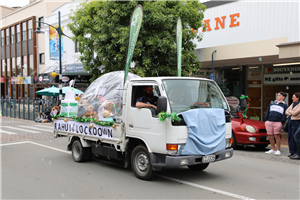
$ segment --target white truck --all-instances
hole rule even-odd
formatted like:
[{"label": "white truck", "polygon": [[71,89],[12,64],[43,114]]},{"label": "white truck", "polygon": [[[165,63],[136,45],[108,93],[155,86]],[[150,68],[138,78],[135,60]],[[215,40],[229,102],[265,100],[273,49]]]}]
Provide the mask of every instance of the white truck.
[{"label": "white truck", "polygon": [[[68,145],[67,149],[72,151],[73,160],[77,162],[82,162],[90,160],[94,155],[103,156],[120,161],[124,161],[124,167],[131,167],[137,178],[145,180],[151,179],[157,170],[159,171],[166,167],[179,167],[186,166],[190,169],[200,171],[206,169],[210,163],[230,158],[233,154],[233,150],[230,146],[232,141],[231,136],[231,120],[228,104],[220,89],[214,81],[208,79],[184,77],[163,77],[137,78],[133,77],[123,85],[117,89],[122,94],[122,98],[113,97],[116,103],[114,107],[119,109],[112,118],[114,119],[112,126],[108,126],[101,124],[96,124],[90,121],[82,122],[69,118],[57,118],[54,122],[54,131],[55,137],[61,135],[68,136]],[[154,94],[157,98],[157,110],[150,108],[136,108],[136,102],[137,98],[143,96],[143,87],[152,85]],[[193,111],[204,117],[199,122],[190,117],[197,124],[188,127],[182,114]],[[105,89],[95,89],[105,87],[106,82],[99,86],[99,83],[91,84],[91,90],[88,88],[84,96],[89,96],[88,91],[92,91],[98,95],[107,93],[113,90],[109,87]],[[174,121],[167,119],[163,122],[159,120],[158,113],[163,112],[170,113],[177,113],[181,120],[179,121]],[[216,117],[207,117],[203,111],[213,113],[215,110],[219,111]],[[198,138],[196,142],[189,130],[195,131]],[[183,153],[188,144],[190,148],[190,153]],[[215,121],[216,127],[208,121]],[[215,143],[216,137],[220,142]],[[191,140],[187,143],[190,135]]]}]

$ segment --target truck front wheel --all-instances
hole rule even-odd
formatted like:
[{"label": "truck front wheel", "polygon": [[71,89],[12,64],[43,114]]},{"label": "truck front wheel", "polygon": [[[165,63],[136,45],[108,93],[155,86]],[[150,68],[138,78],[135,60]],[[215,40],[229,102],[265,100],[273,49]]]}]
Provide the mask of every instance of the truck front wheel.
[{"label": "truck front wheel", "polygon": [[75,162],[81,162],[85,161],[87,153],[87,149],[83,148],[80,141],[79,140],[75,140],[72,145],[72,156]]},{"label": "truck front wheel", "polygon": [[136,177],[143,180],[147,180],[151,179],[154,175],[154,174],[151,163],[150,158],[148,151],[145,147],[140,145],[140,146],[135,147],[132,153],[131,160],[131,165]]},{"label": "truck front wheel", "polygon": [[189,169],[195,171],[202,171],[206,169],[208,167],[209,163],[204,163],[206,164],[201,164],[188,166]]}]

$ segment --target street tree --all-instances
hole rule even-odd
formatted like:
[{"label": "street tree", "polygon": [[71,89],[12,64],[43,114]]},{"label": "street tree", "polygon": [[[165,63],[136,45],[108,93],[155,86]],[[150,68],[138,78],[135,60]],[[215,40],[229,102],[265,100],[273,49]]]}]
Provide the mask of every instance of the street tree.
[{"label": "street tree", "polygon": [[[201,33],[195,33],[192,29],[196,30],[203,26],[203,21],[205,6],[198,1],[119,1],[94,1],[84,2],[72,12],[70,17],[71,21],[68,25],[74,36],[72,38],[76,44],[79,44],[80,60],[83,64],[85,70],[91,74],[93,80],[105,73],[125,69],[125,65],[127,53],[127,47],[130,21],[132,12],[137,5],[141,4],[143,8],[143,19],[141,28],[132,59],[135,63],[135,67],[130,69],[131,72],[141,76],[177,76],[176,23],[179,16],[181,18],[183,28],[182,33],[182,76],[187,76],[191,73],[196,72],[200,67],[200,63],[194,52],[195,47],[194,40],[201,41],[202,37]],[[99,70],[101,66],[105,66],[104,70]]]}]

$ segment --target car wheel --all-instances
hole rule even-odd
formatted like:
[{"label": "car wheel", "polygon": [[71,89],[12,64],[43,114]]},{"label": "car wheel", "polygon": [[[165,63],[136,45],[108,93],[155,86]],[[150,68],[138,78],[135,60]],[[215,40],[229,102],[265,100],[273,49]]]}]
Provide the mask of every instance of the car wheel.
[{"label": "car wheel", "polygon": [[151,179],[154,175],[154,171],[153,171],[151,163],[150,156],[146,147],[140,145],[136,147],[135,147],[132,153],[131,158],[131,163],[132,169],[136,177],[143,180],[147,180]]},{"label": "car wheel", "polygon": [[231,146],[234,150],[237,146],[237,143],[236,138],[234,132],[232,132],[232,137],[233,141],[231,145]]},{"label": "car wheel", "polygon": [[262,150],[263,150],[270,144],[258,144],[254,145],[257,149]]},{"label": "car wheel", "polygon": [[201,164],[188,166],[189,169],[195,171],[202,171],[206,169],[208,167],[209,163],[204,163],[206,164]]}]

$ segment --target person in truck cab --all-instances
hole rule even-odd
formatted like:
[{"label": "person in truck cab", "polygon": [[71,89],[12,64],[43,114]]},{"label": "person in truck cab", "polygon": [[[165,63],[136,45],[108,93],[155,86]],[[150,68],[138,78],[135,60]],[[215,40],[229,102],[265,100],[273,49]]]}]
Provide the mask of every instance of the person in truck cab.
[{"label": "person in truck cab", "polygon": [[136,103],[136,107],[139,108],[147,107],[151,107],[155,109],[156,112],[157,110],[157,102],[158,98],[154,96],[153,91],[153,87],[151,86],[146,86],[143,89],[143,93],[145,94],[141,97],[137,98]]}]

